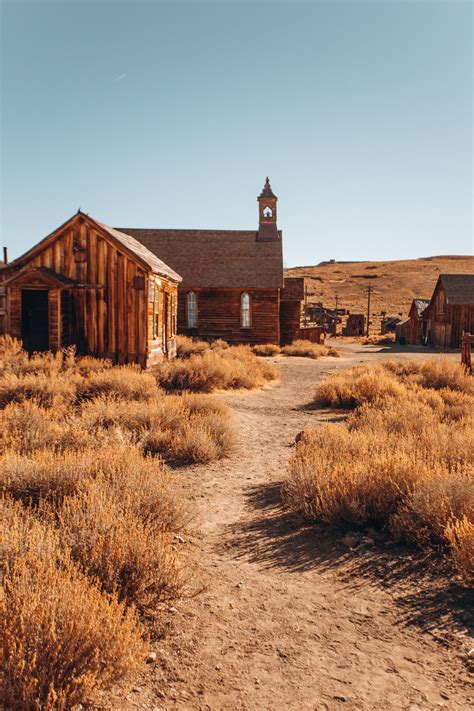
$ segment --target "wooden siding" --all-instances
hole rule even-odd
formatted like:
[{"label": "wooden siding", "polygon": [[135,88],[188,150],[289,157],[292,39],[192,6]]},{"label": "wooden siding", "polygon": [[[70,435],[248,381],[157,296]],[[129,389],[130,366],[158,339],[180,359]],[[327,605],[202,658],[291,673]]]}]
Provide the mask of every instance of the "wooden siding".
[{"label": "wooden siding", "polygon": [[[171,328],[171,308],[166,333],[168,342],[153,338],[149,327],[148,308],[149,280],[154,282],[159,301],[164,302],[163,295],[176,299],[177,284],[162,277],[159,278],[143,266],[141,262],[113,241],[107,233],[103,233],[83,215],[78,215],[68,222],[43,249],[26,262],[5,271],[4,278],[13,282],[7,289],[7,319],[6,332],[21,339],[21,288],[46,288],[35,268],[42,267],[53,270],[52,279],[58,275],[74,281],[61,286],[49,287],[49,294],[50,348],[54,350],[75,343],[79,353],[110,358],[116,362],[146,365],[175,353],[175,340]],[[160,310],[160,328],[165,311]]]},{"label": "wooden siding", "polygon": [[[279,344],[280,340],[280,327],[279,316],[280,308],[279,289],[210,289],[190,287],[179,291],[178,308],[178,332],[184,334],[207,339],[214,339],[221,338],[233,344],[275,343]],[[188,328],[186,316],[186,294],[190,291],[195,291],[197,298],[197,307],[198,319],[196,328]],[[250,295],[251,311],[251,328],[241,328],[241,295],[246,292]]]},{"label": "wooden siding", "polygon": [[280,318],[281,340],[281,345],[287,345],[300,338],[301,316],[301,301],[281,301],[280,308]]},{"label": "wooden siding", "polygon": [[423,313],[423,319],[426,323],[428,342],[431,346],[441,348],[456,349],[460,348],[463,332],[470,333],[474,332],[474,304],[451,304],[447,302],[445,291],[442,283],[438,282],[429,305]]}]

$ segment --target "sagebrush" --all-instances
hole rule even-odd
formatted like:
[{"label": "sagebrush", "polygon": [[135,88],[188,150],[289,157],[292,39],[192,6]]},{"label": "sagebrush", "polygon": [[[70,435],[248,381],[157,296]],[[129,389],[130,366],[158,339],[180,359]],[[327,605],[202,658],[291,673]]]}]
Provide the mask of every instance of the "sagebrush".
[{"label": "sagebrush", "polygon": [[395,538],[426,547],[436,546],[450,557],[456,569],[465,581],[471,581],[474,571],[474,397],[473,380],[459,365],[445,359],[436,358],[423,362],[405,361],[357,367],[331,376],[316,388],[314,400],[316,404],[353,410],[345,422],[306,431],[297,446],[284,487],[285,497],[290,506],[312,521],[358,529],[376,528]]}]

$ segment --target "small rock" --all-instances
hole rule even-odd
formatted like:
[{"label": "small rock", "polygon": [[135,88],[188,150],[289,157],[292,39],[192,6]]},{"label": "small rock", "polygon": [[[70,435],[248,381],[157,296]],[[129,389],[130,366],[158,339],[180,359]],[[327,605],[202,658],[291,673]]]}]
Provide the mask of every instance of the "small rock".
[{"label": "small rock", "polygon": [[362,543],[365,545],[372,546],[376,543],[375,542],[373,538],[368,536],[364,536],[362,540]]},{"label": "small rock", "polygon": [[470,649],[467,656],[470,658],[474,658],[474,648]]},{"label": "small rock", "polygon": [[261,681],[259,678],[255,678],[255,684],[258,685],[262,682]]},{"label": "small rock", "polygon": [[140,693],[141,692],[141,688],[137,686],[133,686],[135,687],[132,687],[132,692],[136,693]]},{"label": "small rock", "polygon": [[449,700],[450,697],[449,696],[446,692],[442,691],[441,690],[440,695],[441,697],[446,700]]},{"label": "small rock", "polygon": [[348,697],[344,695],[334,695],[333,698],[335,700],[343,702],[347,702],[348,701]]},{"label": "small rock", "polygon": [[174,541],[178,543],[184,544],[185,543],[185,539],[180,535],[176,534],[174,536]]},{"label": "small rock", "polygon": [[358,534],[354,532],[349,532],[341,539],[341,543],[346,546],[351,548],[357,545],[359,538]]},{"label": "small rock", "polygon": [[241,582],[237,583],[235,587],[240,588],[244,587],[243,586],[243,584],[244,583]]},{"label": "small rock", "polygon": [[222,669],[222,665],[218,664],[216,664],[215,667],[216,670],[220,671]]},{"label": "small rock", "polygon": [[176,614],[178,611],[176,607],[169,607],[168,609],[168,613],[169,612],[173,614]]},{"label": "small rock", "polygon": [[150,651],[146,659],[146,663],[152,663],[156,662],[157,658],[157,653],[153,651]]}]

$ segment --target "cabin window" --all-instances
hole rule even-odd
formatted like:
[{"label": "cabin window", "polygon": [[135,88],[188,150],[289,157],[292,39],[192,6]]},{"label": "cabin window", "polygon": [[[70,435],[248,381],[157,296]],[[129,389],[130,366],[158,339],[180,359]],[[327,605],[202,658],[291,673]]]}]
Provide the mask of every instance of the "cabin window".
[{"label": "cabin window", "polygon": [[149,283],[149,303],[154,302],[155,290],[155,285],[154,281],[150,280]]},{"label": "cabin window", "polygon": [[174,295],[172,295],[171,298],[171,334],[172,336],[176,335],[176,299]]},{"label": "cabin window", "polygon": [[250,295],[247,293],[243,293],[241,296],[241,328],[250,328],[251,324],[251,312]]},{"label": "cabin window", "polygon": [[198,314],[197,313],[197,297],[195,292],[192,291],[187,294],[187,328],[193,328],[197,327]]},{"label": "cabin window", "polygon": [[153,339],[158,339],[159,335],[159,301],[158,297],[159,293],[156,289],[154,296],[153,307],[153,333],[152,335]]}]

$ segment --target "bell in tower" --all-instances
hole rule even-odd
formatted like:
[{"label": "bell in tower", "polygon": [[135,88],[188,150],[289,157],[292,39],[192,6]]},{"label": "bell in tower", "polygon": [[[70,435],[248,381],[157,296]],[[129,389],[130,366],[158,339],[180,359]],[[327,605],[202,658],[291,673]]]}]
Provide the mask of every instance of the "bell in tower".
[{"label": "bell in tower", "polygon": [[257,199],[259,203],[259,228],[257,238],[260,241],[278,240],[277,221],[277,196],[273,193],[268,176],[262,191]]}]

